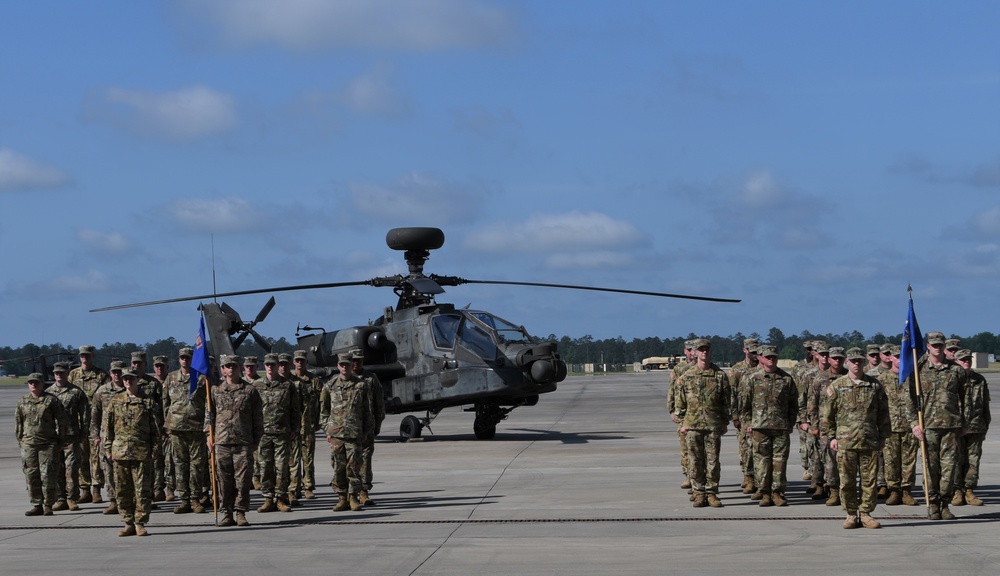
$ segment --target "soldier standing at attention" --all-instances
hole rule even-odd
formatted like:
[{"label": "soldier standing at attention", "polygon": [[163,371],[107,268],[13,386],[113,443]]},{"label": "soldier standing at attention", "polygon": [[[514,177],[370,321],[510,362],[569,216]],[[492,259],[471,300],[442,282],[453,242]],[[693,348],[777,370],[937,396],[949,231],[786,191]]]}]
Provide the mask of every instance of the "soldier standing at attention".
[{"label": "soldier standing at attention", "polygon": [[258,360],[256,356],[245,356],[243,362],[243,379],[250,383],[251,383],[258,379]]},{"label": "soldier standing at attention", "polygon": [[341,353],[338,361],[339,375],[326,383],[321,394],[321,417],[324,421],[327,441],[331,447],[331,459],[334,472],[333,485],[338,495],[338,503],[333,507],[333,511],[364,510],[359,498],[363,485],[361,470],[363,443],[374,430],[374,418],[369,404],[367,387],[362,379],[353,373],[353,363],[349,351]]},{"label": "soldier standing at attention", "polygon": [[[870,367],[864,352],[859,348],[852,348],[847,351],[848,374],[840,377],[828,385],[824,393],[828,397],[823,406],[821,425],[823,435],[830,438],[830,449],[836,453],[840,480],[842,505],[848,514],[842,526],[846,529],[856,528],[859,522],[865,528],[880,528],[880,523],[869,515],[876,507],[876,480],[878,456],[891,429],[887,398],[878,380],[864,372]],[[858,478],[860,474],[861,498],[858,502]]]},{"label": "soldier standing at attention", "polygon": [[47,391],[59,399],[66,417],[66,440],[60,456],[55,460],[58,466],[59,496],[52,509],[58,511],[68,509],[74,511],[79,509],[77,502],[80,496],[79,476],[82,459],[82,444],[86,438],[85,431],[89,423],[88,404],[86,396],[82,390],[68,381],[68,363],[59,362],[54,365],[53,373],[56,383]]},{"label": "soldier standing at attention", "polygon": [[88,414],[87,425],[83,432],[84,436],[82,444],[82,460],[80,474],[81,493],[78,503],[99,503],[103,501],[100,490],[104,483],[104,473],[101,464],[102,458],[99,449],[96,453],[92,451],[92,443],[93,439],[90,435],[90,409],[96,390],[109,380],[109,373],[94,365],[95,346],[85,345],[79,347],[80,366],[70,371],[68,381],[83,390],[88,400]]},{"label": "soldier standing at attention", "polygon": [[707,339],[698,339],[694,341],[696,361],[674,384],[680,388],[676,406],[678,416],[681,420],[680,429],[686,440],[690,462],[692,486],[694,496],[693,507],[723,507],[718,495],[720,472],[719,454],[722,435],[726,433],[731,414],[732,392],[727,374],[711,361],[711,344]]},{"label": "soldier standing at attention", "polygon": [[740,407],[740,422],[751,435],[754,451],[754,466],[761,507],[787,505],[784,495],[786,485],[787,460],[790,448],[789,438],[796,421],[798,409],[797,393],[794,379],[777,365],[778,355],[775,345],[761,345],[758,349],[758,356],[761,368],[750,376],[747,388],[747,397]]},{"label": "soldier standing at attention", "polygon": [[[215,452],[218,475],[219,501],[225,516],[219,521],[219,527],[249,526],[244,513],[249,510],[253,456],[264,433],[264,422],[262,401],[255,387],[239,377],[238,356],[225,354],[220,358],[222,379],[219,385],[211,386],[211,412],[206,408],[204,433],[208,434],[214,424],[214,444],[211,435],[207,439],[209,452]],[[234,510],[236,514],[235,522],[233,516]]]},{"label": "soldier standing at attention", "polygon": [[[731,405],[732,415],[735,421],[738,411],[739,399],[744,396],[745,383],[750,373],[758,369],[757,348],[759,341],[754,338],[746,338],[743,343],[744,359],[733,366],[730,371],[730,383],[733,394]],[[752,443],[745,430],[738,422],[734,422],[737,434],[741,470],[744,476],[741,486],[744,494],[751,494],[756,490],[753,467]]]},{"label": "soldier standing at attention", "polygon": [[[883,369],[881,347],[877,344],[869,344],[866,348],[867,364],[865,373],[877,379]],[[885,474],[885,465],[882,451],[879,451],[878,456],[877,483],[877,498],[883,500],[887,498],[889,494]]]},{"label": "soldier standing at attention", "polygon": [[369,374],[364,372],[363,366],[364,356],[362,351],[357,350],[351,355],[352,364],[352,371],[363,379],[368,387],[369,400],[374,420],[374,428],[372,432],[363,443],[361,473],[363,486],[359,494],[359,501],[365,506],[377,504],[369,498],[369,493],[373,487],[373,480],[372,459],[375,446],[375,438],[380,433],[381,425],[385,418],[384,393],[381,383],[377,375],[373,373]]},{"label": "soldier standing at attention", "polygon": [[164,384],[162,400],[165,416],[164,426],[168,437],[166,444],[174,462],[174,479],[177,497],[181,502],[172,510],[176,514],[193,512],[200,513],[206,511],[199,499],[206,484],[207,461],[206,440],[204,429],[207,378],[200,374],[193,395],[190,390],[192,348],[186,347],[179,351],[179,369],[169,374]]},{"label": "soldier standing at attention", "polygon": [[[805,396],[804,382],[808,382],[807,376],[815,372],[817,362],[814,345],[823,341],[803,341],[804,358],[791,367],[788,371],[796,383],[801,407],[802,400]],[[798,426],[800,464],[803,468],[802,480],[811,481],[808,492],[815,488],[815,482],[812,475],[813,462],[816,456],[815,445],[815,439],[806,428]]]},{"label": "soldier standing at attention", "polygon": [[972,352],[967,349],[961,349],[955,353],[956,362],[966,373],[968,380],[968,392],[965,403],[965,426],[968,432],[959,439],[960,457],[956,483],[955,495],[952,501],[953,505],[969,504],[975,506],[981,506],[984,502],[973,493],[979,482],[979,466],[982,455],[982,446],[991,421],[989,390],[985,377],[972,369]]},{"label": "soldier standing at attention", "polygon": [[[830,347],[829,352],[829,362],[830,366],[828,370],[819,372],[815,375],[812,383],[814,394],[810,396],[807,411],[811,430],[819,437],[817,457],[813,472],[814,480],[818,474],[821,480],[825,481],[825,488],[828,493],[828,497],[824,504],[828,506],[836,506],[841,504],[839,491],[840,479],[836,454],[830,447],[830,437],[822,433],[821,422],[823,411],[828,396],[824,393],[829,383],[849,373],[844,366],[846,355],[844,347]],[[822,499],[822,493],[817,489],[813,499]]]},{"label": "soldier standing at attention", "polygon": [[[679,387],[674,384],[677,380],[685,371],[691,367],[693,363],[694,353],[692,346],[692,340],[688,340],[684,342],[684,347],[683,351],[685,359],[677,365],[671,371],[671,381],[669,386],[667,408],[673,422],[679,424],[680,420],[676,413],[676,400],[679,395]],[[682,489],[690,490],[692,486],[689,474],[690,462],[684,435],[680,433],[680,427],[678,427],[677,433],[681,451],[681,467],[685,478],[681,486]]]},{"label": "soldier standing at attention", "polygon": [[[131,367],[137,378],[139,387],[154,403],[159,415],[158,421],[162,424],[163,420],[163,414],[161,402],[162,396],[162,386],[161,381],[146,372],[147,361],[145,351],[133,351],[131,355]],[[157,445],[154,450],[153,471],[153,500],[157,502],[166,501],[165,489],[166,485],[162,445]],[[165,435],[162,429],[159,438]]]},{"label": "soldier standing at attention", "polygon": [[98,455],[107,492],[109,504],[103,511],[104,515],[118,514],[117,500],[115,494],[114,474],[112,461],[105,456],[102,425],[104,421],[106,410],[116,395],[126,392],[122,375],[126,365],[121,361],[111,362],[110,379],[95,392],[92,402],[90,417],[90,434],[93,452]]},{"label": "soldier standing at attention", "polygon": [[[175,497],[174,490],[175,486],[174,469],[167,431],[164,429],[160,438],[161,444],[157,465],[162,467],[165,485],[165,501],[173,501]],[[164,423],[166,420],[166,411],[163,399],[164,386],[169,374],[169,357],[157,354],[154,358],[153,367],[153,375],[161,395],[156,398],[162,408]]]},{"label": "soldier standing at attention", "polygon": [[319,399],[321,387],[318,378],[314,378],[307,370],[307,354],[305,350],[296,350],[293,355],[294,369],[294,378],[297,382],[303,404],[299,441],[301,458],[300,463],[293,474],[293,488],[302,491],[305,499],[313,499],[315,487],[315,459],[316,441],[315,432],[320,428],[319,417]]},{"label": "soldier standing at attention", "polygon": [[279,375],[279,359],[278,354],[269,353],[264,356],[265,376],[256,380],[253,385],[257,390],[263,404],[264,426],[264,435],[259,444],[258,453],[260,460],[260,476],[261,491],[266,501],[256,511],[263,513],[279,510],[283,512],[291,512],[287,499],[289,479],[289,454],[291,442],[296,439],[300,425],[301,401],[292,383]]},{"label": "soldier standing at attention", "polygon": [[[809,411],[810,401],[819,395],[823,389],[831,380],[829,373],[830,362],[828,345],[823,339],[810,342],[814,361],[810,368],[802,368],[795,377],[798,393],[798,425],[800,437],[800,455],[803,463],[809,466],[808,473],[802,477],[809,476],[810,483],[806,493],[812,493],[813,499],[825,498],[826,480],[820,456],[820,435],[818,423],[818,415],[812,417]],[[801,440],[804,434],[805,440]]]},{"label": "soldier standing at attention", "polygon": [[[954,481],[958,458],[958,437],[964,433],[965,417],[963,410],[968,389],[966,372],[945,356],[945,338],[942,332],[928,332],[926,336],[927,354],[918,363],[916,369],[920,377],[921,397],[918,406],[922,406],[923,430],[917,420],[911,421],[913,431],[916,436],[924,439],[926,446],[927,468],[924,473],[929,497],[929,516],[931,520],[952,520],[956,518],[948,507],[953,497]],[[916,402],[915,382],[911,394]]]},{"label": "soldier standing at attention", "polygon": [[67,420],[61,402],[52,394],[46,392],[42,373],[31,373],[27,382],[29,393],[18,401],[15,411],[16,438],[20,445],[23,468],[32,508],[25,512],[25,516],[53,515],[53,507],[59,495],[58,462],[67,439]]},{"label": "soldier standing at attention", "polygon": [[961,347],[960,343],[960,339],[946,339],[945,344],[945,355],[948,360],[955,361],[956,359],[956,353]]},{"label": "soldier standing at attention", "polygon": [[916,461],[919,448],[919,443],[911,431],[910,422],[916,419],[908,388],[899,383],[899,363],[900,345],[891,345],[890,349],[891,369],[880,374],[878,378],[888,399],[891,432],[882,450],[885,467],[886,480],[889,493],[885,503],[890,506],[901,505],[916,506],[917,502],[911,494],[915,481]]},{"label": "soldier standing at attention", "polygon": [[306,409],[306,401],[299,381],[292,372],[292,365],[293,359],[291,354],[281,353],[278,358],[279,377],[288,382],[290,387],[294,389],[296,397],[299,403],[299,421],[291,426],[297,431],[295,437],[289,442],[286,473],[288,478],[287,491],[287,503],[292,506],[298,506],[302,491],[300,486],[301,480],[300,464],[302,455],[299,437],[301,433],[301,418]]},{"label": "soldier standing at attention", "polygon": [[147,536],[145,525],[148,521],[152,504],[153,461],[162,426],[159,404],[141,390],[138,381],[139,374],[132,370],[124,370],[122,376],[125,386],[125,392],[114,396],[107,409],[102,427],[105,457],[114,461],[115,491],[121,518],[125,525],[117,534],[121,537],[136,535]]}]

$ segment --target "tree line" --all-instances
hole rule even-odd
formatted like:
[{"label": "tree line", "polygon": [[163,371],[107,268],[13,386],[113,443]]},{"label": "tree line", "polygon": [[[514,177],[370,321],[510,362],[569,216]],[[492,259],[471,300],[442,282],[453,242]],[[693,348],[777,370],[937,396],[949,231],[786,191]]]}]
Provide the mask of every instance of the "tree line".
[{"label": "tree line", "polygon": [[[868,338],[858,331],[846,332],[842,334],[815,334],[805,330],[800,334],[787,336],[778,328],[772,327],[766,335],[737,333],[727,336],[689,334],[685,336],[634,338],[628,341],[621,337],[595,340],[591,335],[575,338],[551,334],[541,340],[556,341],[561,358],[572,367],[589,363],[606,365],[609,370],[619,370],[652,356],[677,356],[683,354],[684,340],[706,338],[712,342],[714,363],[728,366],[743,359],[743,342],[745,338],[754,338],[777,347],[781,359],[798,359],[803,357],[803,342],[811,340],[824,339],[830,346],[861,347],[869,343],[881,344],[901,342],[902,334],[886,335],[880,332]],[[58,361],[76,362],[78,358],[78,347],[58,343],[49,345],[27,344],[18,348],[0,347],[0,363],[6,373],[22,375],[42,371]],[[97,347],[95,362],[106,369],[113,360],[129,360],[133,351],[144,350],[150,363],[157,354],[170,358],[172,370],[177,368],[177,353],[181,348],[193,345],[171,338],[142,345],[118,342]],[[1000,355],[1000,336],[986,331],[972,336],[950,335],[961,340],[962,346],[976,352]],[[275,353],[292,353],[297,345],[283,338],[269,340]],[[252,341],[247,341],[239,348],[240,355],[255,355],[262,359],[265,351]]]}]

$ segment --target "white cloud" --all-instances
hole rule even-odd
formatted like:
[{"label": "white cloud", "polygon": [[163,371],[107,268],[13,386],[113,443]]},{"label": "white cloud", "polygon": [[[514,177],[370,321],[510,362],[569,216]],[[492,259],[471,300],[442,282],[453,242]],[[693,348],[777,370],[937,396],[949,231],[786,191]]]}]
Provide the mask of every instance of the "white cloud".
[{"label": "white cloud", "polygon": [[488,252],[505,252],[509,251],[526,252],[548,251],[601,253],[612,250],[634,247],[646,241],[643,234],[631,223],[614,219],[602,213],[573,211],[565,214],[532,216],[522,223],[514,224],[498,224],[482,228],[470,234],[466,241],[467,246],[474,250]]},{"label": "white cloud", "polygon": [[220,0],[213,2],[182,0],[179,5],[183,14],[191,18],[195,26],[207,22],[218,27],[224,45],[243,47],[261,44],[274,44],[293,50],[310,51],[328,48],[349,48],[429,51],[463,48],[488,47],[508,42],[515,32],[515,21],[509,10],[480,0],[326,0]]},{"label": "white cloud", "polygon": [[69,183],[70,179],[61,171],[55,168],[38,163],[25,156],[8,149],[0,149],[0,190],[18,190],[57,187]]},{"label": "white cloud", "polygon": [[395,78],[395,68],[390,64],[379,64],[369,71],[353,80],[343,93],[342,98],[345,105],[353,111],[365,114],[381,116],[397,116],[404,112],[409,106],[401,88]]},{"label": "white cloud", "polygon": [[82,292],[91,293],[97,293],[106,291],[111,288],[111,282],[103,273],[96,270],[90,269],[84,275],[70,276],[72,275],[57,276],[48,281],[43,285],[38,287],[40,293],[69,293],[74,294]]},{"label": "white cloud", "polygon": [[124,235],[119,232],[110,232],[106,233],[86,228],[81,228],[76,230],[76,237],[86,246],[98,252],[113,254],[120,254],[127,253],[131,248],[131,243]]},{"label": "white cloud", "polygon": [[174,141],[188,141],[224,133],[236,127],[239,122],[235,100],[230,96],[204,86],[195,86],[170,92],[159,93],[124,89],[116,87],[109,88],[105,95],[106,103],[90,111],[97,118],[136,133],[158,139]]},{"label": "white cloud", "polygon": [[242,232],[252,230],[267,220],[266,216],[263,212],[256,210],[244,199],[232,197],[212,200],[208,200],[193,198],[179,200],[166,207],[177,223],[190,230],[205,232]]},{"label": "white cloud", "polygon": [[417,223],[430,226],[439,226],[471,219],[478,213],[482,202],[480,194],[473,187],[449,183],[421,173],[409,173],[390,186],[366,183],[350,183],[348,186],[352,200],[359,210],[376,221],[400,223]]}]

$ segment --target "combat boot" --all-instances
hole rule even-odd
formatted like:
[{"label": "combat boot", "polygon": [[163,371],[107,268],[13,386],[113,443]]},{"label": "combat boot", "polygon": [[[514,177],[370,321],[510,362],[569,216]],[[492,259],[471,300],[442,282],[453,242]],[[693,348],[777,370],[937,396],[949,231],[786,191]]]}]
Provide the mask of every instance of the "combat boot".
[{"label": "combat boot", "polygon": [[167,485],[165,492],[165,501],[169,501],[167,502],[173,501],[177,498],[172,487],[168,486]]},{"label": "combat boot", "polygon": [[53,508],[49,506],[45,506],[43,509],[43,515],[46,516],[52,516],[53,514]]},{"label": "combat boot", "polygon": [[708,504],[706,498],[704,494],[699,493],[694,496],[693,504],[692,504],[694,508],[706,507]]},{"label": "combat boot", "polygon": [[42,505],[36,505],[32,507],[32,508],[25,512],[25,516],[38,516],[43,515],[44,511]]},{"label": "combat boot", "polygon": [[131,522],[129,522],[123,528],[118,531],[118,536],[121,537],[133,536],[137,534],[135,525]]},{"label": "combat boot", "polygon": [[768,507],[773,506],[772,495],[770,494],[763,494],[761,500],[760,498],[759,507]]},{"label": "combat boot", "polygon": [[254,489],[256,490],[260,490],[261,486],[261,485],[260,481],[258,477],[254,477],[252,480],[252,484]]},{"label": "combat boot", "polygon": [[68,506],[65,500],[59,500],[52,506],[52,510],[57,511],[63,511],[68,509]]},{"label": "combat boot", "polygon": [[233,518],[232,513],[227,511],[223,517],[219,520],[218,525],[220,527],[233,527],[236,523]]},{"label": "combat boot", "polygon": [[750,499],[753,501],[759,501],[763,499],[764,494],[761,490],[757,490],[751,495]]},{"label": "combat boot", "polygon": [[345,511],[349,509],[350,505],[348,499],[346,495],[340,495],[337,504],[331,509],[336,512]]},{"label": "combat boot", "polygon": [[161,502],[166,500],[165,490],[161,489],[154,490],[153,501],[156,502]]},{"label": "combat boot", "polygon": [[802,477],[802,480],[806,481],[810,481],[812,480],[812,476],[810,472],[808,470],[804,470]]},{"label": "combat boot", "polygon": [[193,500],[190,502],[191,510],[195,513],[204,513],[206,509],[198,500]]},{"label": "combat boot", "polygon": [[740,488],[746,488],[748,481],[748,476],[746,475],[744,475],[743,480],[740,485]]},{"label": "combat boot", "polygon": [[198,501],[203,507],[208,508],[213,502],[211,495],[206,494],[201,497]]},{"label": "combat boot", "polygon": [[881,528],[881,524],[867,513],[862,512],[859,518],[860,524],[865,528],[872,529],[876,529]]},{"label": "combat boot", "polygon": [[76,501],[81,504],[88,503],[92,503],[92,496],[89,490],[85,489],[81,491],[80,497]]},{"label": "combat boot", "polygon": [[359,494],[359,500],[363,506],[373,506],[377,504],[370,498],[367,490],[361,490]]},{"label": "combat boot", "polygon": [[756,490],[756,484],[754,479],[752,476],[746,475],[744,481],[745,479],[745,484],[743,488],[743,494],[753,494]]},{"label": "combat boot", "polygon": [[67,503],[68,510],[72,511],[76,511],[79,510],[79,507],[76,500],[68,500]]},{"label": "combat boot", "polygon": [[298,495],[294,492],[289,492],[288,494],[287,501],[289,506],[296,506],[300,505]]},{"label": "combat boot", "polygon": [[890,489],[890,493],[888,497],[885,502],[886,505],[891,506],[896,506],[902,504],[901,492],[899,488]]},{"label": "combat boot", "polygon": [[148,533],[144,525],[142,524],[136,524],[135,527],[135,534],[138,536],[143,537],[148,535]]},{"label": "combat boot", "polygon": [[955,520],[956,518],[950,510],[946,504],[942,504],[940,510],[941,520]]},{"label": "combat boot", "polygon": [[250,526],[250,524],[247,520],[244,511],[236,511],[236,522],[238,526],[243,527]]},{"label": "combat boot", "polygon": [[290,506],[286,501],[285,498],[276,498],[275,502],[277,509],[282,512],[291,512],[292,510]]},{"label": "combat boot", "polygon": [[102,503],[103,501],[101,494],[101,488],[97,486],[92,488],[92,503]]},{"label": "combat boot", "polygon": [[709,506],[714,507],[723,507],[722,503],[719,499],[716,494],[712,493],[707,494],[707,499]]},{"label": "combat boot", "polygon": [[174,514],[178,514],[191,513],[192,511],[192,507],[189,501],[184,500],[172,510]]},{"label": "combat boot", "polygon": [[929,515],[929,520],[942,520],[941,507],[937,504],[932,502],[928,507]]},{"label": "combat boot", "polygon": [[909,506],[915,506],[919,503],[912,497],[910,488],[903,488],[902,493],[902,504]]},{"label": "combat boot", "polygon": [[101,512],[105,515],[110,515],[118,513],[118,508],[117,503],[115,499],[110,499],[108,506]]},{"label": "combat boot", "polygon": [[272,512],[278,510],[273,498],[267,497],[264,502],[257,510],[257,512],[262,513]]},{"label": "combat boot", "polygon": [[953,496],[950,502],[950,505],[955,506],[961,506],[965,505],[964,490],[960,489],[955,489]]},{"label": "combat boot", "polygon": [[349,504],[352,511],[361,511],[365,509],[355,494],[350,495]]},{"label": "combat boot", "polygon": [[780,507],[787,506],[787,501],[784,497],[782,493],[776,493],[771,494],[771,498],[773,505]]},{"label": "combat boot", "polygon": [[304,495],[305,499],[310,499],[310,500],[315,498],[315,493],[311,490],[307,489],[304,491]]},{"label": "combat boot", "polygon": [[965,495],[965,500],[968,505],[977,506],[982,506],[984,503],[984,501],[976,496],[971,488],[966,490]]},{"label": "combat boot", "polygon": [[683,489],[690,489],[692,486],[691,481],[687,479],[679,486]]},{"label": "combat boot", "polygon": [[827,506],[835,506],[840,505],[841,502],[839,494],[839,489],[836,487],[831,487],[829,497],[824,504]]},{"label": "combat boot", "polygon": [[821,500],[827,498],[826,489],[824,485],[817,485],[811,496],[811,499],[816,500]]},{"label": "combat boot", "polygon": [[858,517],[852,513],[848,513],[845,520],[841,526],[845,529],[853,529],[858,527]]},{"label": "combat boot", "polygon": [[878,486],[878,490],[876,496],[877,500],[883,500],[887,498],[889,492],[887,486]]}]

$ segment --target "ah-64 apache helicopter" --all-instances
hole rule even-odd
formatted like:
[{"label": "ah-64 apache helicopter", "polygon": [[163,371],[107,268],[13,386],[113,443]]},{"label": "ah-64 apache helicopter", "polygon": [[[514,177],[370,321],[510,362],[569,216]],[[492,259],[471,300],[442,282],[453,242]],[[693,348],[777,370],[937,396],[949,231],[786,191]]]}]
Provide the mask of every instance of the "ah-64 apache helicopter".
[{"label": "ah-64 apache helicopter", "polygon": [[438,228],[397,228],[389,231],[385,240],[390,249],[403,251],[410,274],[374,278],[369,280],[269,288],[172,299],[100,308],[96,311],[197,300],[214,299],[211,303],[201,303],[213,355],[234,354],[249,334],[266,351],[271,345],[253,329],[255,325],[263,321],[275,304],[273,295],[253,321],[243,321],[235,310],[224,302],[218,305],[214,298],[296,290],[358,286],[391,287],[399,299],[395,308],[387,306],[381,316],[372,323],[329,332],[307,326],[302,329],[322,332],[298,337],[298,347],[307,351],[311,372],[328,376],[336,365],[338,354],[353,348],[363,350],[365,371],[376,374],[383,386],[387,414],[425,412],[423,419],[410,414],[401,421],[400,434],[405,439],[417,437],[445,407],[472,405],[465,411],[475,411],[474,430],[477,439],[493,439],[497,426],[515,407],[536,405],[541,394],[554,391],[567,374],[567,366],[558,354],[556,342],[540,342],[521,327],[486,311],[458,309],[452,304],[435,302],[435,296],[444,292],[443,286],[478,284],[529,286],[595,291],[735,303],[740,300],[607,288],[528,282],[473,280],[453,276],[425,275],[422,269],[431,252],[444,244],[444,233]]}]

